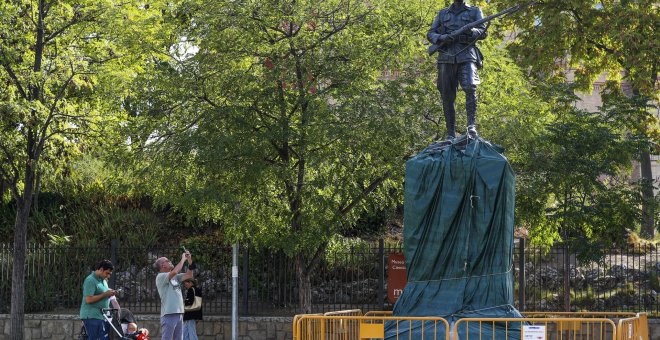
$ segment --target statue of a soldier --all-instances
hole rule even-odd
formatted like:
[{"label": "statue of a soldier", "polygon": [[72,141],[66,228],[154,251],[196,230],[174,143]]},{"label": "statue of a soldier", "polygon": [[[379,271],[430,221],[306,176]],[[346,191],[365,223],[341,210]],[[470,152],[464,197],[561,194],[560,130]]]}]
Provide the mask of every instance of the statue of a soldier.
[{"label": "statue of a soldier", "polygon": [[435,45],[430,48],[431,52],[438,51],[437,64],[438,72],[437,87],[440,92],[442,100],[448,140],[454,139],[456,134],[455,125],[455,102],[457,90],[459,83],[466,96],[467,126],[467,133],[473,137],[477,137],[476,122],[477,101],[476,90],[480,81],[477,71],[482,65],[482,54],[475,45],[476,41],[486,38],[486,22],[468,30],[454,38],[451,33],[470,23],[474,22],[483,18],[482,12],[479,8],[467,5],[463,0],[455,0],[450,7],[440,10],[427,34],[428,40]]}]

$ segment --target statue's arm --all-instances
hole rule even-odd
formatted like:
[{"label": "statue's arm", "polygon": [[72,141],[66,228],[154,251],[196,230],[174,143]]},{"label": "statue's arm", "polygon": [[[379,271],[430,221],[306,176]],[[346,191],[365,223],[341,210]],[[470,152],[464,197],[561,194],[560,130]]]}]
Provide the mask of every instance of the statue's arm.
[{"label": "statue's arm", "polygon": [[[487,23],[483,23],[471,29],[472,36],[473,38],[477,38],[480,40],[486,39],[487,35]],[[474,7],[475,13],[475,20],[473,21],[477,21],[483,19],[483,14],[481,10],[481,9]]]},{"label": "statue's arm", "polygon": [[439,11],[434,20],[431,26],[431,27],[427,33],[427,38],[431,43],[436,44],[440,43],[442,41],[441,38],[442,35],[440,31],[441,31],[441,15],[442,11]]}]

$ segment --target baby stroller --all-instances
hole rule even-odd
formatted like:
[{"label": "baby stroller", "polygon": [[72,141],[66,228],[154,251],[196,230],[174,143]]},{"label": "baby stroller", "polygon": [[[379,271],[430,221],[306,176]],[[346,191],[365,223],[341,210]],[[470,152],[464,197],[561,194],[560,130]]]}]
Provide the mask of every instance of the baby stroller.
[{"label": "baby stroller", "polygon": [[140,331],[131,334],[127,333],[128,323],[135,323],[135,319],[132,312],[125,308],[108,308],[106,309],[102,309],[103,315],[106,321],[110,324],[111,328],[109,335],[109,340],[123,340],[127,339],[144,340],[149,340],[148,333],[144,334]]}]

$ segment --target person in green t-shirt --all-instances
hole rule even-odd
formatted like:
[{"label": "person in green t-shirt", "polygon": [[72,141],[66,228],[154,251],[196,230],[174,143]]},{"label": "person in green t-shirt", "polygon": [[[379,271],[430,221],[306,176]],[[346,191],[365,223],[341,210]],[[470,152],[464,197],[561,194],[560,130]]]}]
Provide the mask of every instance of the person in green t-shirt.
[{"label": "person in green t-shirt", "polygon": [[[183,324],[184,305],[183,296],[181,290],[181,284],[185,279],[192,278],[194,266],[190,252],[184,251],[178,264],[175,267],[172,262],[165,257],[158,258],[154,264],[154,268],[159,271],[156,277],[156,285],[161,301],[161,315],[160,319],[161,327],[161,340],[182,340],[183,336],[182,332]],[[186,261],[189,263],[185,273],[180,273]]]},{"label": "person in green t-shirt", "polygon": [[112,274],[114,267],[111,261],[107,260],[102,260],[95,266],[93,271],[86,277],[83,283],[83,289],[82,300],[80,310],[80,317],[84,324],[89,340],[107,339],[110,326],[104,318],[101,309],[109,307],[109,298],[115,295],[115,291],[108,287],[107,280]]}]

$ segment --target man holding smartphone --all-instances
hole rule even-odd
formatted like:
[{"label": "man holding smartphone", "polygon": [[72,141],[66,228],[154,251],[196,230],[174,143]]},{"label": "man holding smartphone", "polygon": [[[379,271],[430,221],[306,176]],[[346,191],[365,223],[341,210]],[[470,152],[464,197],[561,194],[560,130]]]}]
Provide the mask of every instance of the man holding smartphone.
[{"label": "man holding smartphone", "polygon": [[89,340],[107,339],[110,326],[104,318],[101,309],[109,307],[109,299],[115,295],[115,291],[108,287],[107,280],[112,274],[114,267],[111,261],[107,260],[103,260],[94,266],[94,271],[89,274],[85,279],[83,285],[83,294],[80,310],[80,317],[84,325]]},{"label": "man holding smartphone", "polygon": [[[156,277],[156,285],[161,301],[161,315],[160,319],[162,340],[182,340],[183,336],[183,321],[184,307],[183,296],[181,292],[181,284],[185,279],[193,277],[193,271],[194,267],[190,252],[184,251],[181,256],[181,259],[176,266],[169,260],[165,257],[158,258],[154,264],[155,269],[159,271]],[[185,273],[181,273],[185,262],[188,262],[188,267]]]}]

